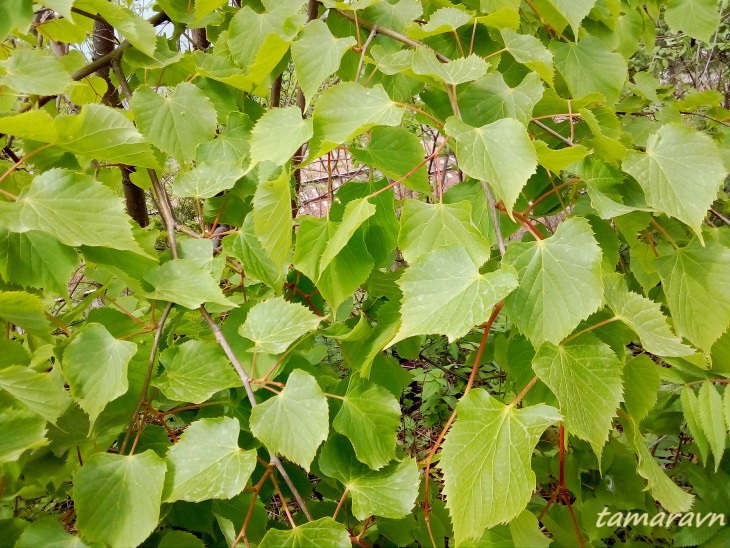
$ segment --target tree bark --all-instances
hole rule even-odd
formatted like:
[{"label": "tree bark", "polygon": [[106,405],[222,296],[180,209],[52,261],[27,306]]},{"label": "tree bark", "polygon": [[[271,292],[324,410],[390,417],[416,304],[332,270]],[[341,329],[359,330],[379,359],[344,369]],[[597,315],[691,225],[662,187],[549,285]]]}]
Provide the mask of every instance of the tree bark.
[{"label": "tree bark", "polygon": [[[135,169],[130,166],[120,166],[122,177],[122,182],[127,212],[130,216],[139,226],[144,227],[149,224],[149,218],[144,190],[131,183],[130,175]],[[112,52],[116,46],[116,40],[113,27],[105,22],[95,21],[93,33],[93,60],[96,60]],[[107,105],[114,108],[124,108],[117,88],[111,82],[109,64],[97,69],[96,74],[107,82],[107,90],[102,100]]]}]

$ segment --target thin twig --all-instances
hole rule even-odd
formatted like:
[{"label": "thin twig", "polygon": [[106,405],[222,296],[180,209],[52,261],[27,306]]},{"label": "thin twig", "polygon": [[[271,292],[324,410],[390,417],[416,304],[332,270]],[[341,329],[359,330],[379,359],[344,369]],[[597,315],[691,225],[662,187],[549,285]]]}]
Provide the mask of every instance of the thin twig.
[{"label": "thin twig", "polygon": [[548,126],[536,119],[531,119],[530,122],[536,125],[554,137],[558,139],[565,144],[569,146],[575,146],[575,143],[570,139],[563,136]]},{"label": "thin twig", "polygon": [[506,252],[506,246],[501,232],[501,228],[499,222],[499,217],[497,213],[495,201],[490,189],[485,181],[480,181],[487,198],[491,217],[497,241],[499,251],[501,256],[504,256]]},{"label": "thin twig", "polygon": [[120,454],[124,454],[136,419],[140,410],[147,398],[147,394],[150,385],[159,346],[163,331],[164,326],[174,303],[168,302],[157,324],[155,336],[154,337],[142,390],[133,413],[123,442],[120,449]]},{"label": "thin twig", "polygon": [[[425,44],[409,38],[402,34],[386,27],[378,26],[377,29],[377,33],[394,39],[406,45],[416,48],[425,48],[430,50],[434,53],[438,60],[444,63],[450,62],[450,59],[444,55],[434,50]],[[352,12],[341,10],[337,10],[338,14],[347,19],[354,22],[364,28],[371,30],[375,25],[358,17]]]},{"label": "thin twig", "polygon": [[378,26],[374,25],[371,30],[370,34],[367,39],[365,43],[363,44],[355,79],[356,83],[360,79],[367,48],[375,36],[377,32],[377,27]]}]

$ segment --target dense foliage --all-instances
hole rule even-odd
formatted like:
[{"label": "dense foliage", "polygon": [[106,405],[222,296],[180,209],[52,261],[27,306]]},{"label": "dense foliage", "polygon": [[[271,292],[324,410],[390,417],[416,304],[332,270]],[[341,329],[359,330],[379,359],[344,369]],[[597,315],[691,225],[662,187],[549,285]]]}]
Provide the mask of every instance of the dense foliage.
[{"label": "dense foliage", "polygon": [[[3,0],[0,4],[0,320],[0,545],[9,546],[215,547],[220,546],[578,546],[589,545],[728,546],[730,530],[718,520],[657,525],[664,514],[726,512],[730,509],[730,458],[724,457],[730,422],[730,225],[726,182],[730,160],[727,2],[712,0],[323,0],[126,0]],[[311,215],[302,196],[316,165],[323,166],[322,215]],[[598,522],[602,510],[646,512],[652,523]],[[335,165],[342,157],[356,167],[347,177]]]}]

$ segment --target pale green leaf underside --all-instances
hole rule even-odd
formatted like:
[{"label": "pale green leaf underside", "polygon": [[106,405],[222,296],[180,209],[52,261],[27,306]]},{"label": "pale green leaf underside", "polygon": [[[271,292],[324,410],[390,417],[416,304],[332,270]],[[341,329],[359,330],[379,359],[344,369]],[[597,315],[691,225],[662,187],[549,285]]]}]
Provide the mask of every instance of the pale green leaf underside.
[{"label": "pale green leaf underside", "polygon": [[601,252],[587,220],[583,218],[571,218],[560,224],[554,235],[544,240],[526,243],[513,243],[508,246],[504,261],[514,266],[518,272],[520,287],[505,300],[507,314],[536,347],[546,341],[557,344],[601,305],[603,290],[600,274]]},{"label": "pale green leaf underside", "polygon": [[714,0],[669,0],[665,12],[665,21],[674,32],[680,31],[694,38],[709,43],[720,23],[720,14],[718,8],[718,3]]},{"label": "pale green leaf underside", "polygon": [[466,201],[450,204],[437,203],[429,204],[412,199],[406,201],[401,211],[398,245],[405,260],[411,264],[432,250],[441,247],[458,246],[466,251],[474,263],[480,266],[489,258],[490,252],[489,244],[473,224],[471,217],[471,204]]},{"label": "pale green leaf underside", "polygon": [[169,451],[167,456],[169,479],[169,492],[165,498],[166,503],[181,500],[196,502],[212,499],[229,499],[242,492],[257,464],[256,451],[244,451],[238,447],[238,436],[241,430],[238,418],[220,417],[212,419],[200,419],[189,425],[176,444]]},{"label": "pale green leaf underside", "polygon": [[5,74],[0,77],[0,85],[7,86],[20,94],[54,95],[63,93],[72,82],[61,61],[51,54],[38,49],[21,48],[16,50],[4,64]]},{"label": "pale green leaf underside", "polygon": [[551,50],[555,59],[555,65],[558,70],[565,80],[573,98],[578,99],[597,92],[603,95],[610,104],[616,103],[627,76],[627,64],[623,56],[610,50],[600,39],[592,36],[586,36],[575,43],[551,42]]},{"label": "pale green leaf underside", "polygon": [[191,340],[180,345],[170,347],[160,355],[160,360],[164,367],[164,372],[151,383],[161,390],[166,397],[172,400],[197,404],[205,401],[212,397],[215,393],[232,387],[240,386],[241,382],[221,349],[214,342]]},{"label": "pale green leaf underside", "polygon": [[0,433],[0,464],[13,463],[27,450],[43,446],[48,443],[45,437],[46,431],[46,419],[30,411],[6,408],[0,411],[0,421],[3,427]]},{"label": "pale green leaf underside", "polygon": [[473,54],[467,57],[456,59],[448,63],[443,63],[437,59],[432,50],[423,47],[417,49],[414,55],[412,69],[415,74],[430,76],[448,85],[454,86],[479,79],[486,74],[488,66],[487,62],[477,55]]},{"label": "pale green leaf underside", "polygon": [[259,548],[309,548],[315,546],[319,548],[351,548],[350,536],[344,525],[327,516],[314,521],[305,523],[290,530],[269,529],[259,545]]},{"label": "pale green leaf underside", "polygon": [[115,163],[122,163],[140,167],[157,168],[160,162],[156,159],[151,146],[133,124],[119,110],[103,105],[90,104],[84,105],[79,115],[60,115],[55,120],[56,139],[51,141],[60,147],[79,156],[89,162],[93,160]]},{"label": "pale green leaf underside", "polygon": [[291,54],[295,69],[295,76],[309,105],[325,80],[339,69],[342,56],[357,43],[354,37],[335,38],[325,23],[316,19],[306,25],[291,47]]},{"label": "pale green leaf underside", "polygon": [[35,178],[31,184],[22,191],[15,203],[0,203],[0,217],[5,216],[0,222],[12,231],[21,233],[35,230],[47,232],[64,244],[71,246],[102,246],[142,253],[141,249],[133,237],[131,225],[122,200],[117,194],[91,177],[62,169],[52,169]]},{"label": "pale green leaf underside", "polygon": [[283,353],[293,342],[306,333],[316,329],[321,320],[303,305],[286,301],[282,296],[257,303],[249,312],[244,323],[239,330],[241,336],[252,341],[256,345],[249,351],[273,354]]},{"label": "pale green leaf underside", "polygon": [[341,408],[333,422],[333,426],[336,431],[350,439],[358,459],[373,469],[380,469],[395,458],[397,432],[401,419],[401,410],[398,402],[389,391],[376,384],[364,381],[357,384],[346,395]]},{"label": "pale green leaf underside", "polygon": [[181,164],[186,164],[195,158],[196,145],[214,138],[217,122],[217,115],[212,103],[201,90],[191,83],[185,82],[176,86],[168,97],[164,97],[145,85],[136,90],[130,104],[138,126],[145,136],[162,151],[173,157]]},{"label": "pale green leaf underside", "polygon": [[628,152],[621,168],[634,177],[639,183],[644,191],[648,205],[687,224],[701,239],[701,227],[703,220],[728,172],[721,160],[719,150],[712,138],[689,127],[676,124],[668,124],[661,127],[658,132],[652,135],[647,142],[646,153]]},{"label": "pale green leaf underside", "polygon": [[479,273],[479,265],[475,264],[462,247],[443,247],[436,249],[410,265],[397,283],[403,292],[401,311],[402,321],[401,327],[391,344],[415,335],[436,334],[446,335],[450,342],[462,337],[473,328],[487,320],[496,304],[517,288],[517,279],[515,271],[509,267],[485,274]]},{"label": "pale green leaf underside", "polygon": [[68,407],[71,401],[64,389],[62,379],[49,373],[37,372],[30,368],[23,366],[11,366],[0,369],[0,388],[9,394],[23,406],[34,412],[53,423],[61,416]]},{"label": "pale green leaf underside", "polygon": [[282,269],[289,255],[292,239],[292,218],[290,180],[289,172],[283,170],[278,177],[259,183],[254,195],[253,228],[263,248],[278,269]]},{"label": "pale green leaf underside", "polygon": [[550,389],[557,396],[567,431],[589,442],[600,461],[603,446],[607,440],[617,408],[623,399],[621,364],[611,348],[591,334],[587,333],[560,346],[546,343],[541,346],[533,361],[533,368],[539,377]]},{"label": "pale green leaf underside", "polygon": [[654,261],[661,280],[677,333],[708,354],[713,344],[727,329],[730,323],[730,249],[717,241],[708,241],[704,248],[696,237],[685,247]]},{"label": "pale green leaf underside", "polygon": [[553,55],[543,44],[540,40],[533,36],[518,34],[510,29],[502,29],[501,34],[504,41],[505,47],[515,60],[536,72],[545,81],[552,84],[554,75],[553,60]]},{"label": "pale green leaf underside", "polygon": [[137,351],[137,345],[131,342],[115,339],[102,324],[91,323],[87,325],[73,340],[65,350],[62,364],[64,374],[70,387],[72,396],[89,415],[92,427],[98,416],[108,403],[124,394],[128,388],[127,370],[129,362]]},{"label": "pale green leaf underside", "polygon": [[292,372],[288,379],[285,387],[279,394],[256,406],[252,411],[250,425],[251,431],[266,447],[308,470],[319,446],[327,437],[329,429],[328,406],[326,398],[313,376],[298,369]]},{"label": "pale green leaf underside", "polygon": [[537,156],[525,126],[513,118],[505,118],[478,128],[471,127],[454,116],[447,120],[444,131],[455,139],[457,155],[461,168],[466,174],[479,180],[486,181],[494,191],[497,198],[503,201],[510,216],[514,205],[522,189],[537,168]]},{"label": "pale green leaf underside", "polygon": [[173,186],[173,195],[177,197],[187,197],[203,199],[211,198],[223,191],[232,188],[239,179],[245,174],[239,162],[216,161],[210,163],[206,162],[189,171],[181,172],[176,179]]},{"label": "pale green leaf underside", "polygon": [[561,420],[561,416],[556,409],[542,404],[521,409],[503,405],[482,389],[475,389],[461,399],[457,407],[457,418],[445,439],[439,467],[443,470],[445,483],[444,490],[454,529],[456,546],[468,539],[478,539],[486,529],[511,520],[524,510],[534,490],[536,478],[530,464],[532,453],[540,437],[549,426]]},{"label": "pale green leaf underside", "polygon": [[277,165],[283,165],[290,160],[302,144],[308,141],[313,135],[312,121],[308,118],[303,119],[299,107],[293,106],[286,108],[279,108],[270,110],[261,117],[252,131],[251,144],[251,167],[263,161],[269,161]]},{"label": "pale green leaf underside", "polygon": [[220,288],[209,272],[200,267],[197,263],[190,259],[173,259],[147,272],[143,279],[154,288],[148,292],[149,298],[176,303],[189,309],[195,309],[206,302],[215,303],[228,307],[235,307],[234,303],[225,298]]},{"label": "pale green leaf underside", "polygon": [[628,290],[625,280],[619,274],[612,274],[604,279],[605,297],[609,307],[613,310],[617,317],[637,333],[644,347],[648,352],[661,356],[685,356],[695,353],[692,348],[683,344],[679,338],[673,334],[661,309],[660,305],[643,296]]},{"label": "pale green leaf underside", "polygon": [[77,528],[85,538],[111,546],[136,546],[142,543],[158,525],[162,492],[166,469],[164,461],[152,451],[148,451],[130,456],[105,453],[96,453],[77,471],[74,480],[73,496],[77,518]]},{"label": "pale green leaf underside", "polygon": [[404,111],[391,100],[380,84],[368,89],[355,82],[345,82],[324,91],[316,103],[313,113],[314,134],[310,143],[310,152],[307,162],[312,161],[363,132],[377,125],[396,126],[400,124]]}]

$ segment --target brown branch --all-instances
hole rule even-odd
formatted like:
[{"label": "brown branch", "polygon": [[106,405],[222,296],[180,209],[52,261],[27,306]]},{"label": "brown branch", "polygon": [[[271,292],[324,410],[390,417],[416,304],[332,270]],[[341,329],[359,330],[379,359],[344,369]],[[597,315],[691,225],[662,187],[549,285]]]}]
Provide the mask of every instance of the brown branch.
[{"label": "brown branch", "polygon": [[351,21],[356,23],[366,29],[371,30],[375,27],[377,33],[394,39],[406,45],[416,48],[426,48],[432,51],[440,62],[447,63],[451,61],[448,57],[434,50],[425,44],[412,39],[400,33],[385,27],[377,26],[356,16],[348,11],[337,10],[337,13],[343,17]]}]

